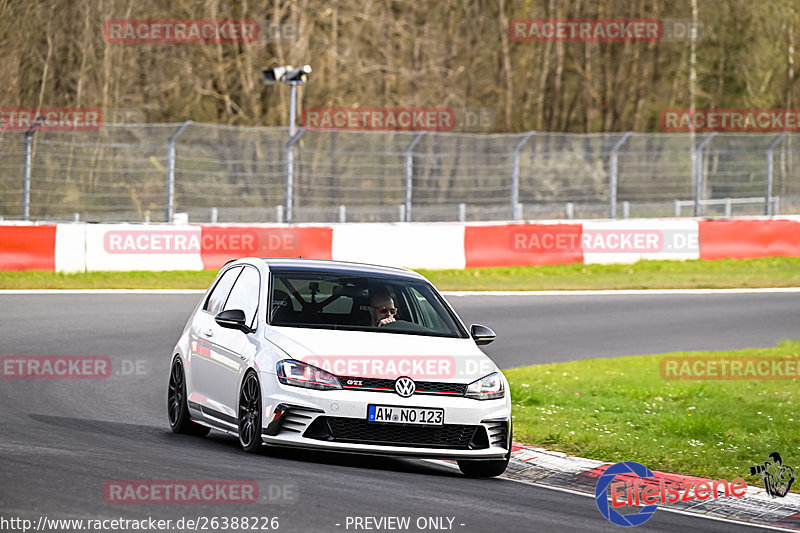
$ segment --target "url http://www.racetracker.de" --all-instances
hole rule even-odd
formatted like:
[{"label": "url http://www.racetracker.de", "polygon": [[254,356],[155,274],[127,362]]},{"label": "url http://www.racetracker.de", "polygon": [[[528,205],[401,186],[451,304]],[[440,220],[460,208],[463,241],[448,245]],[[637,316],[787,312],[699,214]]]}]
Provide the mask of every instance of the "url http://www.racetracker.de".
[{"label": "url http://www.racetracker.de", "polygon": [[40,516],[36,520],[19,517],[0,517],[0,531],[6,531],[26,533],[32,531],[47,533],[55,533],[65,531],[88,531],[92,532],[121,531],[174,531],[178,532],[195,531],[260,531],[279,530],[280,521],[278,516],[211,516],[183,517],[175,519],[163,519],[150,517],[139,519],[118,518],[110,519],[65,519]]}]

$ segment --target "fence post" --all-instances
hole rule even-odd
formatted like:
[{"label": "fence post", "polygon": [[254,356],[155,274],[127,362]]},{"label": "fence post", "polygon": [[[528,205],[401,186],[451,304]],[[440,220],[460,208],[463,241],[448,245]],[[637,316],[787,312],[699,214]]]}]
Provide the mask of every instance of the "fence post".
[{"label": "fence post", "polygon": [[31,170],[32,159],[31,148],[32,140],[35,130],[29,130],[24,133],[24,141],[23,146],[24,150],[23,155],[23,185],[22,208],[22,220],[28,221],[30,216],[30,192]]},{"label": "fence post", "polygon": [[294,174],[294,146],[299,140],[305,131],[302,127],[293,135],[292,135],[286,145],[285,160],[286,158],[285,192],[286,196],[285,201],[285,214],[287,223],[291,223],[293,220]]},{"label": "fence post", "polygon": [[418,132],[415,136],[406,149],[404,153],[405,157],[405,167],[404,171],[405,177],[405,183],[404,187],[405,196],[404,209],[401,213],[404,217],[403,221],[407,222],[411,222],[412,185],[413,171],[413,158],[412,151],[422,138],[427,132]]},{"label": "fence post", "polygon": [[44,117],[40,114],[34,120],[30,128],[24,133],[23,148],[23,187],[22,210],[22,219],[27,222],[30,217],[30,193],[31,177],[32,155],[32,140],[35,133],[44,121]]},{"label": "fence post", "polygon": [[612,148],[610,153],[609,168],[609,219],[616,219],[617,203],[618,175],[618,151],[633,133],[630,131],[625,133],[622,137]]},{"label": "fence post", "polygon": [[192,121],[187,119],[168,137],[167,154],[166,193],[165,222],[170,223],[173,221],[174,213],[174,198],[175,166],[175,144],[178,138]]},{"label": "fence post", "polygon": [[784,131],[779,134],[769,145],[766,154],[766,177],[765,200],[765,215],[770,216],[772,212],[771,207],[771,201],[773,185],[773,153],[776,146],[788,133]]},{"label": "fence post", "polygon": [[701,204],[700,202],[702,194],[703,178],[702,180],[703,160],[703,151],[710,141],[716,136],[718,132],[711,132],[698,144],[696,151],[696,158],[694,172],[694,183],[695,187],[694,196],[694,216],[697,217],[701,216]]},{"label": "fence post", "polygon": [[513,159],[511,191],[511,197],[510,201],[511,209],[511,214],[512,220],[516,221],[519,220],[517,213],[517,205],[519,202],[519,155],[522,148],[532,135],[533,136],[536,132],[534,131],[528,131],[513,148]]}]

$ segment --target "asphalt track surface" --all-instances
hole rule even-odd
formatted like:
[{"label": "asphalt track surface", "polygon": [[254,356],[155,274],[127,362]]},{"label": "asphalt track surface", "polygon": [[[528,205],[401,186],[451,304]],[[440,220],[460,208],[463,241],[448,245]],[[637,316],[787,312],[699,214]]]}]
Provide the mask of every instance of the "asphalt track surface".
[{"label": "asphalt track surface", "polygon": [[[98,380],[0,380],[0,518],[83,518],[170,519],[206,517],[279,517],[278,531],[376,531],[345,526],[349,517],[410,516],[411,528],[400,531],[438,531],[447,529],[417,529],[416,520],[427,517],[453,517],[452,532],[620,531],[600,515],[592,498],[502,479],[468,480],[446,465],[423,461],[286,450],[268,450],[256,455],[242,453],[235,438],[214,433],[207,437],[179,436],[168,431],[165,405],[169,352],[199,295],[90,295],[0,295],[0,355],[106,355],[112,359],[112,377]],[[466,321],[491,325],[500,335],[489,351],[502,367],[591,357],[663,352],[675,350],[773,346],[779,339],[796,337],[800,294],[743,294],[690,296],[492,297],[454,297],[450,299]],[[104,501],[104,483],[116,480],[253,480],[259,484],[260,502],[253,504],[111,504]],[[752,527],[659,511],[636,531],[743,531]]]}]

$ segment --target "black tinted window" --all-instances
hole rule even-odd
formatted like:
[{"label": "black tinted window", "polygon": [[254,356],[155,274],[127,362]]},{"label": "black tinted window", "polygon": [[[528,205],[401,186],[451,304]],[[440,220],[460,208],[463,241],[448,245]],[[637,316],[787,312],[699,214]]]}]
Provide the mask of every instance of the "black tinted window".
[{"label": "black tinted window", "polygon": [[209,296],[204,307],[205,310],[215,315],[222,311],[225,302],[233,284],[240,272],[242,267],[237,266],[230,269],[223,274]]},{"label": "black tinted window", "polygon": [[[286,272],[273,274],[271,299],[272,305],[270,324],[278,326],[286,326],[357,330],[451,337],[461,337],[466,335],[433,288],[423,281],[324,273],[315,274]],[[380,325],[376,322],[388,316],[393,308],[395,321]]]}]

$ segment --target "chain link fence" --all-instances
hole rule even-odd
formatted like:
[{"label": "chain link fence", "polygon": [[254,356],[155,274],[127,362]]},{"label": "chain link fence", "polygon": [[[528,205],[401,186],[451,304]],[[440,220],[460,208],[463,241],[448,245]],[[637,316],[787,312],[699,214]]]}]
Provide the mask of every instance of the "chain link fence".
[{"label": "chain link fence", "polygon": [[0,216],[6,220],[163,222],[185,212],[191,222],[327,222],[472,221],[630,217],[727,216],[800,213],[800,169],[793,156],[800,134],[732,134],[617,133],[589,134],[536,133],[486,135],[425,132],[300,131],[290,143],[288,128],[250,128],[191,123],[176,124],[106,125],[95,132],[0,132]]}]

